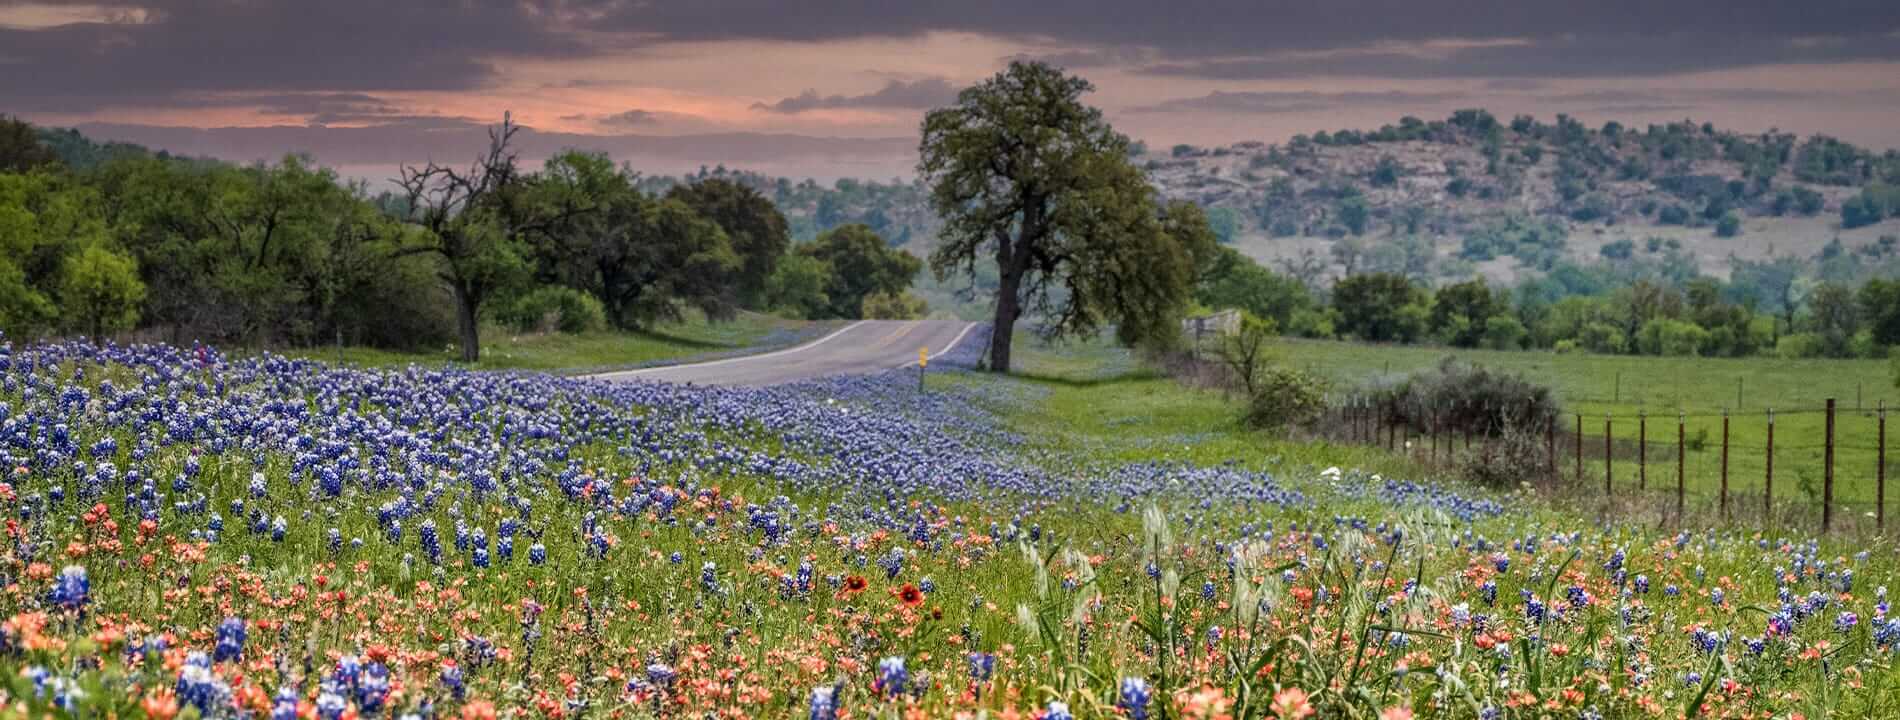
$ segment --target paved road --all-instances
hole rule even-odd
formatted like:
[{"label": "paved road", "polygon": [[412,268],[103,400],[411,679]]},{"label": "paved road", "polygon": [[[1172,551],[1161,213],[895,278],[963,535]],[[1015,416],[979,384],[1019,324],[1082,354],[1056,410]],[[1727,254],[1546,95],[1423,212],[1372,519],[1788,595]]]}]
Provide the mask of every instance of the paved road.
[{"label": "paved road", "polygon": [[866,321],[855,323],[810,343],[780,351],[695,364],[608,373],[592,377],[614,381],[655,380],[679,383],[755,386],[777,384],[817,377],[848,374],[868,374],[916,362],[919,348],[927,348],[932,356],[946,352],[959,341],[965,341],[974,323],[958,321]]}]

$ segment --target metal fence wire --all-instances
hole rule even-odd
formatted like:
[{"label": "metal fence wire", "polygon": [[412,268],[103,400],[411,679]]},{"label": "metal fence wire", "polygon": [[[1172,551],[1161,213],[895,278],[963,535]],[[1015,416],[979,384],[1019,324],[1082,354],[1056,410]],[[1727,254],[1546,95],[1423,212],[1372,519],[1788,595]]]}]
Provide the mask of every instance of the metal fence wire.
[{"label": "metal fence wire", "polygon": [[[1595,482],[1607,499],[1626,494],[1644,498],[1658,491],[1673,494],[1673,520],[1682,522],[1690,499],[1713,508],[1721,521],[1746,513],[1767,522],[1813,517],[1823,534],[1835,530],[1838,512],[1854,514],[1856,527],[1871,518],[1875,532],[1885,532],[1886,480],[1894,462],[1888,455],[1887,409],[1883,400],[1877,407],[1843,412],[1832,397],[1816,407],[1746,413],[1593,414],[1573,413],[1551,419],[1546,428],[1519,428],[1515,431],[1541,437],[1542,452],[1532,481],[1567,482],[1583,488]],[[1364,398],[1349,398],[1330,408],[1317,426],[1328,439],[1404,452],[1431,466],[1453,463],[1473,452],[1494,454],[1501,437],[1479,431],[1413,424]],[[1819,421],[1819,438],[1776,438],[1776,420],[1790,416],[1820,416],[1803,422]],[[1873,498],[1836,496],[1843,482],[1861,493],[1871,483]],[[1798,490],[1807,500],[1789,502],[1790,489]],[[1735,437],[1743,432],[1760,442],[1741,442]],[[1692,470],[1698,481],[1692,491],[1688,485]],[[1851,454],[1851,462],[1841,462],[1841,453]]]}]

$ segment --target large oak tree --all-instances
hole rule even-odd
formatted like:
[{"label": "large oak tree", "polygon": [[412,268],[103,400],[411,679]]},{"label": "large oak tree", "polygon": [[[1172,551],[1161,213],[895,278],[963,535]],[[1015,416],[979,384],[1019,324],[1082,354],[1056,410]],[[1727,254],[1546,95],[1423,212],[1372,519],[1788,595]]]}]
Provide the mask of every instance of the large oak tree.
[{"label": "large oak tree", "polygon": [[998,274],[989,364],[993,371],[1007,372],[1014,324],[1028,311],[1041,316],[1045,336],[1084,335],[1112,323],[1123,343],[1165,342],[1178,338],[1178,319],[1185,308],[1201,253],[1212,254],[1213,236],[1198,207],[1187,203],[1163,208],[1142,171],[1130,162],[1130,141],[1105,122],[1100,111],[1080,101],[1092,84],[1043,63],[1015,62],[996,76],[961,92],[954,105],[928,112],[923,122],[919,172],[930,187],[932,206],[944,219],[939,246],[929,263],[940,282],[960,272],[974,280],[980,263],[993,260]]}]

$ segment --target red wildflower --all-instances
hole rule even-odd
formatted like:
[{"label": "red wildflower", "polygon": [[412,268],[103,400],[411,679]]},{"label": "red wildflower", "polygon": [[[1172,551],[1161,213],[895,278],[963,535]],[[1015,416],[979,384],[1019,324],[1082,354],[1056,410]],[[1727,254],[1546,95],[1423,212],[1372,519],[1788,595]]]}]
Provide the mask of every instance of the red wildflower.
[{"label": "red wildflower", "polygon": [[900,588],[895,593],[902,604],[908,607],[916,607],[921,605],[924,601],[924,595],[920,589],[912,584],[907,583]]}]

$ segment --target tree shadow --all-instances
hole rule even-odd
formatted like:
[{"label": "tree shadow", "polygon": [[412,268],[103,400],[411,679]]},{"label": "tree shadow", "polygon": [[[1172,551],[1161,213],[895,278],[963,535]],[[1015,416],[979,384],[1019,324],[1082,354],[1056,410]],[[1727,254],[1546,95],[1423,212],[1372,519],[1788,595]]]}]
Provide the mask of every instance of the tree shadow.
[{"label": "tree shadow", "polygon": [[1127,382],[1157,379],[1167,377],[1158,370],[1146,368],[1136,368],[1117,373],[1095,376],[1078,377],[1069,375],[1052,373],[1012,372],[1005,376],[1038,383],[1058,385],[1075,388],[1087,388]]},{"label": "tree shadow", "polygon": [[692,348],[704,350],[725,350],[745,347],[747,343],[739,342],[725,342],[684,336],[651,329],[634,329],[625,331],[630,335]]}]

